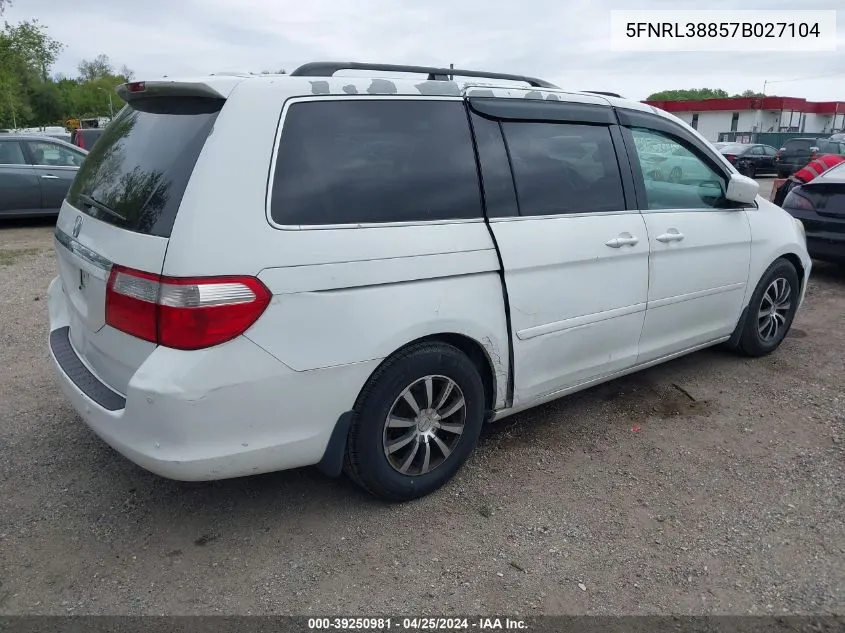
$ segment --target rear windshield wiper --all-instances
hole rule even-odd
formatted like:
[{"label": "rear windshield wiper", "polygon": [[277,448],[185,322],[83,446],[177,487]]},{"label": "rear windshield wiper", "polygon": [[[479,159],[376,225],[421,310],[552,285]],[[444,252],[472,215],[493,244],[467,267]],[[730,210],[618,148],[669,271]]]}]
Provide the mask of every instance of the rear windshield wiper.
[{"label": "rear windshield wiper", "polygon": [[106,205],[85,194],[80,194],[78,197],[84,204],[97,209],[112,216],[127,222],[127,218],[118,213]]}]

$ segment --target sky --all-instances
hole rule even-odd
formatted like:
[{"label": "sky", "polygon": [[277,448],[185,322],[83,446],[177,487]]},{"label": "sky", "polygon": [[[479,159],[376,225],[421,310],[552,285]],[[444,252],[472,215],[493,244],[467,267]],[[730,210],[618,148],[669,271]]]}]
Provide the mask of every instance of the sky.
[{"label": "sky", "polygon": [[[837,20],[838,50],[834,52],[762,53],[699,53],[611,52],[610,47],[610,10],[615,9],[702,9],[700,1],[672,0],[517,0],[172,0],[14,0],[3,19],[12,22],[36,18],[47,28],[50,35],[66,45],[53,70],[73,77],[79,61],[105,53],[116,67],[126,64],[138,79],[201,75],[210,73],[293,69],[304,62],[331,60],[446,66],[530,75],[550,81],[567,90],[610,90],[639,101],[657,90],[700,87],[721,88],[732,94],[748,89],[762,91],[767,80],[766,94],[801,97],[816,101],[845,100],[845,4],[840,4]],[[841,0],[795,2],[791,0],[709,0],[708,9],[835,9]]]}]

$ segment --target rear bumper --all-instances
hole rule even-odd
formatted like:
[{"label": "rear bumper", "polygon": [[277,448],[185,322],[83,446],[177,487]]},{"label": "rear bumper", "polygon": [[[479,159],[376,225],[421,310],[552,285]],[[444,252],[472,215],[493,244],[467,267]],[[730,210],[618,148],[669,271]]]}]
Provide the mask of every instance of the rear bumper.
[{"label": "rear bumper", "polygon": [[812,236],[812,234],[807,234],[807,250],[811,257],[819,260],[835,262],[845,262],[845,234],[842,234],[841,238]]},{"label": "rear bumper", "polygon": [[208,350],[187,352],[158,347],[132,376],[125,394],[117,394],[101,381],[78,356],[66,336],[69,320],[60,278],[51,282],[48,295],[50,313],[50,354],[60,386],[86,424],[110,446],[141,467],[167,478],[189,481],[222,479],[317,464],[325,453],[338,418],[351,408],[364,382],[379,362],[375,361],[296,373],[244,336]]}]

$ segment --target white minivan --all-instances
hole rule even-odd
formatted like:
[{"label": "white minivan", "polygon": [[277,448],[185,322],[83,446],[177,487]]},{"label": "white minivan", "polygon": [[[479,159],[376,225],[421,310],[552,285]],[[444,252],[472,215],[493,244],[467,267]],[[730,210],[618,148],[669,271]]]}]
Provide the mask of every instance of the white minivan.
[{"label": "white minivan", "polygon": [[[363,64],[312,63],[288,75],[211,76],[193,80],[134,81],[118,89],[127,104],[90,152],[62,206],[54,235],[59,275],[49,286],[50,352],[63,390],[91,429],[130,460],[162,476],[182,480],[211,480],[313,465],[335,476],[344,470],[366,489],[386,500],[405,500],[430,493],[451,478],[474,449],[483,423],[708,346],[724,343],[751,357],[771,353],[782,342],[804,297],[811,266],[802,225],[767,200],[693,129],[665,112],[606,93],[568,92],[534,78],[462,70]],[[661,177],[660,163],[682,152],[697,168],[671,181]],[[335,76],[346,69],[379,73],[367,78]],[[423,74],[420,78],[389,79],[396,72]]]}]

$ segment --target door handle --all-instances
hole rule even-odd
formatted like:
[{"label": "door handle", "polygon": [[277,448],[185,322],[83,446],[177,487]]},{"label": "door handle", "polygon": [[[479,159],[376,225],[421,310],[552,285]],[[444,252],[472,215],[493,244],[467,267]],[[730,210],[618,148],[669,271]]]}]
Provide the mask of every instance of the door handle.
[{"label": "door handle", "polygon": [[683,240],[685,236],[681,233],[675,229],[670,229],[668,232],[658,236],[655,239],[660,242],[665,243],[675,242]]},{"label": "door handle", "polygon": [[633,246],[637,244],[639,239],[626,233],[619,236],[620,237],[613,238],[605,242],[606,246],[613,248],[619,248],[626,245]]},{"label": "door handle", "polygon": [[51,174],[46,174],[41,176],[42,179],[59,179],[59,177]]}]

